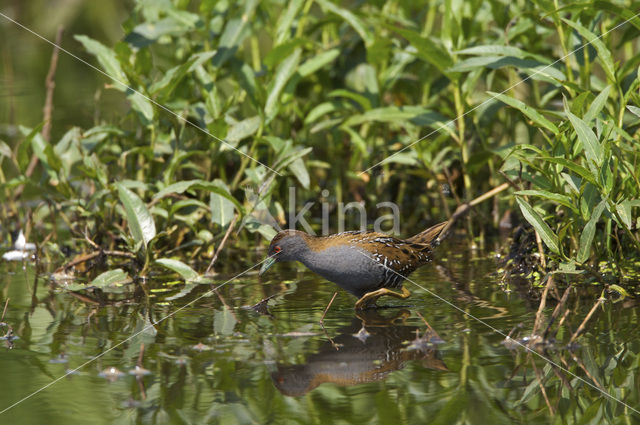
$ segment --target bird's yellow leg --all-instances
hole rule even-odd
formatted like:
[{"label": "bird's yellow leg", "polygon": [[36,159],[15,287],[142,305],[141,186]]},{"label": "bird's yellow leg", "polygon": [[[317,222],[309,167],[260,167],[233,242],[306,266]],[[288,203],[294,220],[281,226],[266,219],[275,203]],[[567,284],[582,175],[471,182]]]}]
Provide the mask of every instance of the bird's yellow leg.
[{"label": "bird's yellow leg", "polygon": [[410,296],[410,292],[405,288],[403,287],[400,293],[386,288],[382,288],[365,294],[356,302],[355,307],[356,310],[362,310],[370,306],[374,305],[379,297],[387,295],[402,299],[406,299]]}]

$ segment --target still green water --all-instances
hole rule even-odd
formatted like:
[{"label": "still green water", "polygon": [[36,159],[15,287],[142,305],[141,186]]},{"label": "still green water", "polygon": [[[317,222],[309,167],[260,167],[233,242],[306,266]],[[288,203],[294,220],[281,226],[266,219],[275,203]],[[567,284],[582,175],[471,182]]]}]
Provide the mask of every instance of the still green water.
[{"label": "still green water", "polygon": [[[466,250],[460,246],[446,245],[439,249],[440,267],[428,265],[410,277],[470,314],[464,314],[407,282],[413,296],[407,300],[380,299],[388,308],[355,315],[352,297],[341,291],[325,318],[324,331],[318,322],[336,287],[309,272],[278,264],[262,281],[254,272],[228,282],[216,295],[209,285],[188,285],[160,276],[147,282],[148,297],[140,286],[113,293],[81,292],[76,296],[53,287],[45,273],[37,278],[33,264],[1,263],[0,300],[10,299],[4,321],[11,325],[19,339],[0,342],[1,410],[38,391],[0,415],[2,424],[133,424],[138,423],[219,424],[315,423],[319,424],[530,423],[638,423],[640,416],[572,375],[523,350],[505,347],[504,337],[469,316],[473,315],[506,334],[521,337],[530,335],[538,305],[527,289],[512,287],[510,292],[499,288],[498,261],[487,252]],[[607,302],[597,311],[574,353],[562,348],[598,297],[586,295],[569,299],[571,312],[556,337],[559,342],[542,354],[561,366],[635,408],[640,405],[638,375],[640,344],[637,337],[638,308],[633,301]],[[221,283],[253,264],[227,263],[216,283]],[[246,308],[271,295],[267,315]],[[141,365],[151,373],[137,376],[127,373],[136,366],[144,342]],[[115,367],[125,375],[109,379],[100,372]],[[61,379],[71,368],[81,369]],[[546,312],[548,318],[554,306],[552,301]]]}]

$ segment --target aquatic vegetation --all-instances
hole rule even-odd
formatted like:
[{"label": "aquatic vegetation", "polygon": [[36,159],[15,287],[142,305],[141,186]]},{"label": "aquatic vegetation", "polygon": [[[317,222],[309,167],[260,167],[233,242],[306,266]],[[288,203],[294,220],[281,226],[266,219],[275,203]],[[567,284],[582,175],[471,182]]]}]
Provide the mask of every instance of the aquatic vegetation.
[{"label": "aquatic vegetation", "polygon": [[401,208],[404,233],[448,217],[457,206],[509,180],[516,195],[502,196],[493,206],[483,206],[465,225],[471,239],[497,224],[502,212],[516,207],[539,235],[543,266],[569,271],[596,267],[600,260],[619,261],[638,251],[636,207],[640,206],[637,139],[640,121],[637,40],[640,18],[634,16],[635,3],[584,5],[543,2],[489,2],[467,2],[455,8],[452,2],[359,4],[354,10],[329,1],[260,2],[249,0],[236,7],[227,2],[148,2],[132,11],[123,25],[124,37],[113,46],[73,31],[73,44],[63,46],[76,53],[84,51],[95,70],[74,62],[87,73],[103,73],[96,104],[107,92],[127,107],[106,112],[96,106],[93,125],[56,127],[55,113],[67,107],[54,101],[43,123],[31,128],[21,125],[27,117],[17,116],[0,135],[2,221],[31,232],[30,240],[41,242],[41,254],[55,264],[64,263],[69,252],[107,251],[131,253],[136,273],[145,274],[149,267],[165,266],[189,280],[196,276],[181,264],[212,259],[232,234],[244,247],[255,243],[254,232],[269,240],[276,231],[262,219],[267,213],[283,226],[289,186],[296,186],[301,199],[327,198],[332,204],[361,199],[370,210],[380,201],[395,201]]}]

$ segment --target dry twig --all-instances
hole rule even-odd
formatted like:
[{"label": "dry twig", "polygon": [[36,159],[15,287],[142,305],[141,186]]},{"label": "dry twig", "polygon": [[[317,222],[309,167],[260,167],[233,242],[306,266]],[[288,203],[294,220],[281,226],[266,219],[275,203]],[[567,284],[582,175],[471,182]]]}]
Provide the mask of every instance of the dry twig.
[{"label": "dry twig", "polygon": [[336,292],[335,291],[330,301],[324,311],[320,321],[321,326],[324,322],[324,319],[329,309],[332,304],[338,293]]},{"label": "dry twig", "polygon": [[140,351],[139,356],[137,362],[137,366],[141,368],[142,367],[142,363],[145,347],[144,343],[141,343],[140,347]]},{"label": "dry twig", "polygon": [[[565,291],[560,301],[556,306],[549,320],[549,322],[543,334],[543,338],[546,339],[550,329],[561,310],[565,305],[567,301],[572,288],[570,285]],[[567,316],[562,316],[565,317]]]},{"label": "dry twig", "polygon": [[505,190],[510,186],[509,183],[504,183],[500,185],[480,196],[467,203],[459,205],[454,214],[450,217],[449,221],[442,231],[441,231],[440,235],[436,240],[436,244],[440,243],[447,235],[450,229],[459,217],[466,213],[469,209],[490,198]]},{"label": "dry twig", "polygon": [[545,388],[543,384],[543,378],[540,371],[536,366],[532,356],[529,354],[530,359],[537,379],[538,380],[540,389],[546,404],[552,416],[554,415],[554,410],[547,395]]},{"label": "dry twig", "polygon": [[214,255],[205,273],[205,274],[209,274],[210,271],[217,260],[220,253],[226,242],[236,223],[239,214],[235,214],[225,234]]},{"label": "dry twig", "polygon": [[[59,53],[59,47],[54,47],[51,58],[49,70],[45,80],[46,94],[45,104],[43,108],[43,117],[44,125],[42,131],[42,136],[45,141],[50,141],[51,118],[53,110],[53,94],[55,86],[55,76]],[[38,158],[35,152],[32,156],[25,173],[26,177],[30,177],[33,173],[38,162]],[[61,25],[58,29],[55,42],[56,46],[60,45],[62,40],[63,28]],[[24,189],[24,185],[17,188],[14,195],[14,200],[20,197]]]},{"label": "dry twig", "polygon": [[6,298],[8,299],[5,302],[4,308],[3,311],[1,319],[0,317],[0,321],[1,323],[4,319],[7,309],[10,298]]}]

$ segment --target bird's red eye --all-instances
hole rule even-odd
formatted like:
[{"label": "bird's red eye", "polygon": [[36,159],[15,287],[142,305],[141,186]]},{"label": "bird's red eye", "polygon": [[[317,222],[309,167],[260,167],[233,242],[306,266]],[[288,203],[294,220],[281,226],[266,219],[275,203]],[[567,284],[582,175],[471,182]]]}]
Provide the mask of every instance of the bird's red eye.
[{"label": "bird's red eye", "polygon": [[275,246],[274,248],[274,252],[277,253],[279,253],[281,251],[281,247],[279,246]]}]

